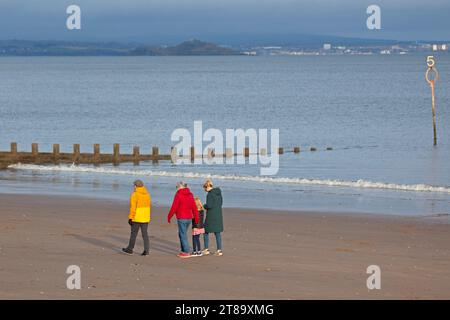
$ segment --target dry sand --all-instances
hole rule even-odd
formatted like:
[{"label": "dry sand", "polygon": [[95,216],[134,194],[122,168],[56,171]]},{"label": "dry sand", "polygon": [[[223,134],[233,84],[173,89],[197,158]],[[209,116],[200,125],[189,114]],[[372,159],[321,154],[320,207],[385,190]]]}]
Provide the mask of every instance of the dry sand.
[{"label": "dry sand", "polygon": [[[150,228],[151,255],[147,257],[123,255],[118,251],[128,243],[127,202],[51,196],[0,195],[0,298],[5,299],[117,299],[354,299],[450,299],[450,224],[442,218],[414,218],[305,212],[279,212],[259,210],[224,209],[225,231],[223,235],[224,253],[223,257],[207,256],[182,260],[175,256],[179,249],[175,219],[170,226],[166,222],[167,208],[152,208],[152,222]],[[82,290],[68,290],[66,286],[66,267],[77,264],[81,268]],[[368,290],[366,286],[366,268],[373,264],[381,267],[381,290]],[[142,252],[142,240],[139,233],[136,251]],[[212,249],[216,243],[211,236]]]}]

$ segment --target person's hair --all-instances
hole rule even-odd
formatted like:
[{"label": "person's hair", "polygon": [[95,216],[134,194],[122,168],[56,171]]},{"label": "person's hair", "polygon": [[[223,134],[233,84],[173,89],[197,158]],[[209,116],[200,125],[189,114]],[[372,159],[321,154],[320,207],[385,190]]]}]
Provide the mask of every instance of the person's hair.
[{"label": "person's hair", "polygon": [[203,189],[204,187],[205,189],[210,187],[213,188],[213,182],[209,179],[207,179],[203,185]]},{"label": "person's hair", "polygon": [[197,209],[203,209],[203,205],[199,197],[195,197],[195,202],[197,206]]},{"label": "person's hair", "polygon": [[176,185],[178,189],[182,188],[186,188],[187,187],[187,183],[186,183],[182,181],[178,181]]},{"label": "person's hair", "polygon": [[134,186],[139,187],[143,187],[144,185],[144,183],[140,180],[135,180],[134,182]]}]

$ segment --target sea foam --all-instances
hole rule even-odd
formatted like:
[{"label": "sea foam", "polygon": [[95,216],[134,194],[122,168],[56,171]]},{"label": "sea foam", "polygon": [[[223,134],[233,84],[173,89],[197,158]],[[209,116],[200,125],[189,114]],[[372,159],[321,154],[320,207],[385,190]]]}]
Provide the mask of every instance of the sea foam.
[{"label": "sea foam", "polygon": [[435,186],[424,184],[401,184],[382,182],[375,182],[361,179],[353,181],[326,179],[310,179],[295,177],[277,177],[251,176],[227,174],[213,174],[193,172],[169,171],[147,170],[136,170],[132,169],[128,170],[104,167],[92,167],[72,165],[47,165],[19,164],[8,165],[8,169],[60,172],[92,173],[99,174],[142,176],[170,177],[179,178],[190,178],[222,180],[277,184],[306,185],[313,185],[335,187],[366,188],[367,189],[383,189],[403,191],[425,192],[450,193],[450,187],[439,186]]}]

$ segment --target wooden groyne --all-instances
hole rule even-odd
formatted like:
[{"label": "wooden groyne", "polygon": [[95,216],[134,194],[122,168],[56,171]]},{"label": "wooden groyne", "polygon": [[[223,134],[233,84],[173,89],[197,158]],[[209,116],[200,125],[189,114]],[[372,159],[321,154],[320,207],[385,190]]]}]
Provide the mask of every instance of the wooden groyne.
[{"label": "wooden groyne", "polygon": [[[9,151],[0,151],[0,169],[6,169],[9,165],[17,163],[30,164],[59,164],[63,163],[86,164],[100,164],[111,163],[115,165],[127,162],[138,164],[142,161],[151,161],[155,163],[162,161],[175,161],[180,156],[175,148],[171,147],[171,154],[161,154],[159,147],[153,146],[148,154],[142,153],[139,146],[134,146],[131,154],[122,154],[120,151],[120,144],[113,144],[113,153],[102,153],[100,144],[93,144],[92,148],[92,153],[80,153],[80,144],[74,144],[72,153],[60,152],[60,144],[53,144],[52,148],[52,152],[40,152],[38,143],[31,143],[31,152],[19,152],[17,142],[11,142]],[[253,154],[248,147],[243,148],[242,153],[233,153],[231,149],[227,149],[225,154],[216,154],[213,149],[208,150],[208,155],[197,154],[195,149],[191,146],[189,156],[185,157],[193,161],[197,158],[208,157],[206,158],[239,156],[249,157]],[[299,146],[289,150],[281,147],[277,150],[280,155],[291,152],[298,154],[302,151]],[[263,155],[267,155],[267,150],[261,149],[258,154]],[[317,148],[311,147],[309,151],[317,151]],[[324,150],[333,150],[330,146]]]}]

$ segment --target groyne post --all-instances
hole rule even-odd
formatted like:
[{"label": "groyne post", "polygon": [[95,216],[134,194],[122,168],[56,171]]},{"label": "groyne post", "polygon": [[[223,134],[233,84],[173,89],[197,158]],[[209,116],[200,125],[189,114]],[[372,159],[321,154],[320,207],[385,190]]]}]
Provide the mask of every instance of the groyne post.
[{"label": "groyne post", "polygon": [[15,142],[11,142],[10,147],[10,152],[12,157],[17,157],[18,148],[17,147],[17,143]]},{"label": "groyne post", "polygon": [[157,163],[158,162],[159,152],[159,148],[155,146],[153,146],[152,149],[152,161],[153,163]]},{"label": "groyne post", "polygon": [[120,164],[120,144],[117,143],[113,145],[113,164],[116,165]]},{"label": "groyne post", "polygon": [[94,150],[92,151],[94,152],[93,157],[93,162],[96,164],[98,164],[100,160],[100,144],[94,144],[93,147]]},{"label": "groyne post", "polygon": [[31,152],[33,157],[37,157],[39,153],[38,143],[32,143],[31,148],[32,151]]},{"label": "groyne post", "polygon": [[226,148],[226,152],[225,154],[226,158],[230,158],[234,156],[233,151],[231,148]]},{"label": "groyne post", "polygon": [[53,144],[53,159],[55,163],[58,163],[59,162],[60,154],[60,145],[58,144]]},{"label": "groyne post", "polygon": [[138,146],[134,146],[133,149],[133,160],[134,164],[138,165],[140,161],[140,147]]},{"label": "groyne post", "polygon": [[74,144],[73,147],[73,156],[72,161],[77,164],[80,160],[80,144]]}]

